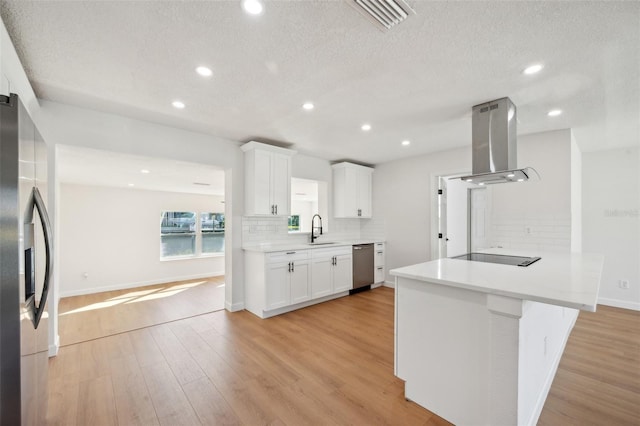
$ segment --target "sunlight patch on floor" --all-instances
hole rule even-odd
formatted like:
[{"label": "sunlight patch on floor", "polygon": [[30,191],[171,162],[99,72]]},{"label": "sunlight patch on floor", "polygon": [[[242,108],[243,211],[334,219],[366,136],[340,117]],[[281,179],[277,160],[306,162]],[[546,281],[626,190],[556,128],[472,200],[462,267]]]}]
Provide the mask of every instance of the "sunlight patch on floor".
[{"label": "sunlight patch on floor", "polygon": [[59,316],[67,315],[94,310],[106,308],[117,305],[124,302],[124,300],[107,300],[109,301],[100,302],[91,304],[75,309],[65,312],[59,314]]}]

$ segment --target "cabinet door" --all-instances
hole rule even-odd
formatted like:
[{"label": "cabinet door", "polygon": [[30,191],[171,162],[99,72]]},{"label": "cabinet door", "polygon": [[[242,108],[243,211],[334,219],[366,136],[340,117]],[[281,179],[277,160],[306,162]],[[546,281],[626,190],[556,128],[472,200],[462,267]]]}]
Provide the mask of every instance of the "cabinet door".
[{"label": "cabinet door", "polygon": [[272,198],[271,202],[276,208],[276,214],[280,216],[290,216],[290,204],[291,194],[290,190],[291,180],[291,157],[283,154],[273,153],[273,158],[271,166],[272,170],[271,176],[272,180],[271,184]]},{"label": "cabinet door", "polygon": [[289,275],[291,280],[291,303],[293,304],[303,302],[311,299],[311,291],[309,279],[309,261],[294,261],[292,271]]},{"label": "cabinet door", "polygon": [[356,175],[357,185],[356,183],[357,191],[357,212],[359,217],[368,218],[372,217],[372,206],[371,195],[372,177],[371,173],[362,170],[358,170]]},{"label": "cabinet door", "polygon": [[326,257],[328,258],[313,259],[311,265],[311,286],[312,298],[317,298],[329,295],[333,293],[332,278],[332,271],[333,267],[332,262],[333,257]]},{"label": "cabinet door", "polygon": [[333,293],[336,293],[352,289],[353,287],[352,254],[344,254],[336,256],[336,261],[333,267]]},{"label": "cabinet door", "polygon": [[271,179],[272,157],[272,153],[266,151],[254,150],[254,154],[253,189],[253,194],[248,195],[253,199],[253,208],[251,214],[262,215],[272,215],[271,188]]},{"label": "cabinet door", "polygon": [[291,300],[290,296],[291,292],[290,280],[289,263],[275,263],[267,265],[267,272],[265,294],[265,310],[269,310],[289,305]]},{"label": "cabinet door", "polygon": [[333,188],[334,192],[334,217],[339,218],[352,218],[357,217],[357,196],[356,187],[357,183],[356,170],[348,167],[335,169],[334,170],[333,176],[334,184]]}]

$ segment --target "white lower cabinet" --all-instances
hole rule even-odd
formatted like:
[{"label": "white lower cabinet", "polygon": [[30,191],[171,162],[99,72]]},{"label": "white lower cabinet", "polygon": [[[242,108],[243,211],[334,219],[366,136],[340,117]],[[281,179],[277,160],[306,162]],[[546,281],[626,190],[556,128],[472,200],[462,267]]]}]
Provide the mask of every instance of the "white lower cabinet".
[{"label": "white lower cabinet", "polygon": [[314,249],[267,253],[249,251],[245,252],[245,308],[261,318],[265,318],[315,303],[314,300],[321,301],[327,300],[352,288],[352,260],[351,245],[332,248]]},{"label": "white lower cabinet", "polygon": [[352,289],[353,284],[352,277],[352,246],[345,246],[328,249],[320,249],[312,250],[311,255],[311,290],[312,298],[317,298],[346,291]]}]

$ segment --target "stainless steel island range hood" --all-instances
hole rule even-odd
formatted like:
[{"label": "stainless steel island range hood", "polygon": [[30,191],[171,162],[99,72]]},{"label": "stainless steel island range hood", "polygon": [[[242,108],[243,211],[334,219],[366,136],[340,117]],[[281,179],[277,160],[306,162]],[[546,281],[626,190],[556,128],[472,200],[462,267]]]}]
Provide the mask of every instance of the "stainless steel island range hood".
[{"label": "stainless steel island range hood", "polygon": [[519,182],[539,179],[539,174],[531,167],[517,168],[516,133],[516,107],[508,97],[492,101],[477,105],[472,108],[472,175],[461,177],[462,180],[480,185],[514,182]]}]

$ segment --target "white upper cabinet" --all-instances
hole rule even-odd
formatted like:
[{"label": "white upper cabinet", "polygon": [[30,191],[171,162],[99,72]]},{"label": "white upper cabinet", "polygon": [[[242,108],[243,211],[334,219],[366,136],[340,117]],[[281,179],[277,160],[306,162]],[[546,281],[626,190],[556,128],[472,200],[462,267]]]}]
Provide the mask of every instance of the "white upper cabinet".
[{"label": "white upper cabinet", "polygon": [[350,163],[344,162],[333,165],[333,185],[334,217],[339,218],[372,218],[372,178],[373,170],[374,169]]},{"label": "white upper cabinet", "polygon": [[291,160],[295,151],[252,141],[240,147],[244,151],[245,173],[245,216],[259,216],[263,215],[276,216],[290,216],[291,185]]}]

